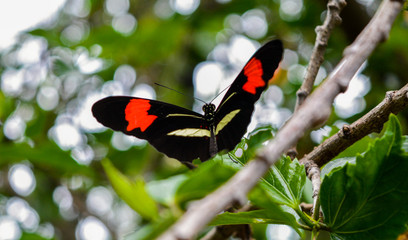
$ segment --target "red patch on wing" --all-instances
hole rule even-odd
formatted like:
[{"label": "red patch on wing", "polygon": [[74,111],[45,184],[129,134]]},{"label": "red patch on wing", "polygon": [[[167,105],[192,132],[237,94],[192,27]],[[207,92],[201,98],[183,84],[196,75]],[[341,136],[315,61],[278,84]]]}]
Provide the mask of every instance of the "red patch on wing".
[{"label": "red patch on wing", "polygon": [[148,114],[148,110],[149,110],[151,106],[149,102],[149,100],[143,99],[132,99],[127,105],[125,111],[125,118],[128,122],[129,123],[126,130],[131,131],[135,129],[135,128],[139,128],[143,132],[152,124],[157,117],[157,116]]},{"label": "red patch on wing", "polygon": [[265,86],[265,82],[262,78],[263,72],[261,61],[255,58],[252,58],[244,68],[244,73],[248,80],[247,81],[243,86],[242,89],[252,94],[256,94],[256,88]]}]

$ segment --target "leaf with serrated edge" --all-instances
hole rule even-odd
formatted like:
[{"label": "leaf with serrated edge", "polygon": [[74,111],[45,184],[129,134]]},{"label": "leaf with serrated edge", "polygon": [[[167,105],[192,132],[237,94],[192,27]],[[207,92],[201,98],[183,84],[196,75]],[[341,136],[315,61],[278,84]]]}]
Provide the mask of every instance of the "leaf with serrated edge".
[{"label": "leaf with serrated edge", "polygon": [[209,225],[215,226],[222,225],[250,224],[282,224],[292,226],[295,231],[302,237],[304,233],[297,226],[296,218],[291,214],[284,211],[277,207],[276,207],[275,211],[265,210],[255,210],[247,212],[232,213],[228,212],[223,213],[217,216]]},{"label": "leaf with serrated edge", "polygon": [[286,205],[293,208],[297,208],[300,203],[303,189],[306,181],[306,177],[304,167],[296,160],[292,161],[288,158],[283,158],[272,167],[271,166],[271,170],[267,173],[258,186],[264,189],[267,196],[272,202]]},{"label": "leaf with serrated edge", "polygon": [[394,239],[405,230],[408,222],[408,179],[406,175],[408,168],[408,155],[401,150],[402,139],[400,126],[395,116],[390,116],[388,127],[381,139],[377,139],[363,156],[357,156],[356,164],[348,164],[326,176],[321,186],[320,199],[325,223],[331,230],[332,238],[343,239]]},{"label": "leaf with serrated edge", "polygon": [[[249,134],[248,138],[244,138],[236,147],[235,150],[231,151],[235,154],[232,154],[231,156],[235,162],[236,161],[242,164],[242,165],[245,164],[255,156],[255,153],[257,149],[261,147],[264,142],[271,139],[273,137],[272,133],[273,129],[271,126],[264,126],[256,129]],[[238,151],[242,151],[242,155],[236,156]]]}]

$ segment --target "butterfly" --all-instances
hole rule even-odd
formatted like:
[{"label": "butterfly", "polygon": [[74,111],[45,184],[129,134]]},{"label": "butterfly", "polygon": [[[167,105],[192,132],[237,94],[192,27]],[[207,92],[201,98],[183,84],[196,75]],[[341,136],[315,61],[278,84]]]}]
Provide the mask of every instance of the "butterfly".
[{"label": "butterfly", "polygon": [[195,159],[200,158],[201,161],[205,161],[214,156],[222,150],[232,151],[241,140],[246,131],[254,109],[254,105],[268,85],[269,80],[273,77],[275,71],[278,67],[283,55],[283,48],[281,40],[272,40],[264,45],[251,57],[229,88],[217,108],[212,103],[206,104],[202,107],[204,115],[172,104],[159,101],[142,98],[126,96],[112,96],[97,101],[92,108],[93,115],[101,124],[114,130],[146,140],[159,151],[188,165]]}]

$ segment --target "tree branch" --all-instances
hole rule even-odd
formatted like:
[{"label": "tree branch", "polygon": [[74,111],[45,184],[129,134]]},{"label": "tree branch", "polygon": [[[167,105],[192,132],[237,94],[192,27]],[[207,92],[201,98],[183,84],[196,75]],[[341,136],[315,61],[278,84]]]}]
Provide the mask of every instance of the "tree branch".
[{"label": "tree branch", "polygon": [[311,92],[319,69],[324,60],[324,55],[328,42],[330,35],[332,31],[335,26],[341,23],[340,13],[343,8],[347,3],[343,0],[329,0],[327,7],[327,14],[324,22],[322,26],[317,26],[315,30],[317,35],[314,47],[309,63],[304,80],[301,87],[297,92],[297,101],[295,111],[297,110]]},{"label": "tree branch", "polygon": [[[324,60],[324,55],[328,42],[331,33],[333,29],[336,25],[341,23],[340,13],[343,8],[347,3],[343,0],[329,0],[327,4],[327,13],[323,25],[316,27],[316,38],[315,43],[303,83],[297,92],[297,101],[295,107],[295,113],[300,106],[310,94],[313,88],[314,82],[318,73],[320,67]],[[296,144],[285,153],[293,160],[297,155]]]},{"label": "tree branch", "polygon": [[311,95],[306,100],[299,109],[287,123],[282,128],[271,142],[261,150],[255,159],[249,163],[226,183],[215,191],[204,198],[192,204],[185,214],[167,231],[158,238],[162,240],[175,239],[191,239],[195,237],[201,229],[205,227],[214,217],[232,203],[237,202],[241,203],[245,202],[247,193],[258,183],[259,178],[265,174],[271,165],[275,163],[286,150],[295,144],[303,135],[308,130],[319,125],[327,119],[331,112],[331,106],[334,99],[338,94],[346,90],[349,82],[363,63],[379,43],[385,40],[388,35],[394,20],[402,8],[402,1],[384,0],[376,14],[368,25],[352,45],[345,50],[345,55],[334,71],[320,87]]},{"label": "tree branch", "polygon": [[[324,60],[324,55],[328,42],[329,38],[334,27],[342,22],[340,15],[341,10],[346,6],[346,2],[343,0],[329,0],[327,4],[327,13],[323,25],[316,27],[316,38],[314,47],[302,85],[297,92],[297,100],[295,108],[296,112],[311,92],[320,67]],[[315,165],[310,164],[310,168],[308,172],[308,176],[312,182],[313,194],[313,207],[311,211],[312,213],[313,219],[317,220],[319,217],[320,207],[318,195],[319,195],[321,182],[320,173],[320,169]],[[297,156],[296,144],[286,153],[293,159]]]},{"label": "tree branch", "polygon": [[399,90],[387,92],[383,101],[369,112],[359,119],[350,125],[344,125],[342,129],[336,134],[329,138],[300,160],[300,162],[309,168],[308,164],[314,164],[318,167],[321,167],[348,147],[368,134],[375,132],[381,132],[384,123],[388,121],[389,114],[392,113],[396,114],[407,107],[408,107],[408,84]]}]

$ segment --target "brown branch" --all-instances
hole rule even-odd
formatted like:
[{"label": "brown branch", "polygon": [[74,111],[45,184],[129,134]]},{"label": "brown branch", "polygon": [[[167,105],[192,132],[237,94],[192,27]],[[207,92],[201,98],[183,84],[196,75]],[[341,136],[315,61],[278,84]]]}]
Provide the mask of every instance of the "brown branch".
[{"label": "brown branch", "polygon": [[[323,25],[315,27],[316,37],[315,44],[313,50],[305,76],[302,85],[297,92],[297,101],[295,107],[295,113],[300,106],[310,94],[313,88],[314,82],[318,73],[320,67],[324,60],[324,55],[328,42],[330,36],[332,31],[335,26],[341,23],[340,13],[343,8],[347,3],[343,0],[329,0],[327,4],[327,13]],[[296,144],[285,153],[293,160],[297,155]]]},{"label": "brown branch", "polygon": [[270,166],[275,163],[284,152],[298,141],[307,130],[319,125],[327,119],[331,112],[331,106],[334,99],[338,94],[346,90],[349,82],[363,63],[379,43],[383,41],[387,38],[393,22],[402,8],[402,1],[384,0],[376,14],[369,24],[363,31],[352,45],[345,50],[345,55],[334,71],[320,87],[311,95],[306,100],[299,109],[287,123],[281,129],[273,140],[266,146],[261,151],[254,160],[250,162],[241,170],[236,174],[225,184],[212,193],[200,200],[195,202],[179,220],[167,231],[158,238],[162,240],[175,239],[193,239],[198,233],[203,228],[219,213],[228,206],[235,202],[244,203],[248,192],[257,184],[259,179],[266,173]]},{"label": "brown branch", "polygon": [[396,114],[407,107],[408,107],[408,84],[399,90],[387,92],[384,100],[367,114],[350,125],[344,125],[342,129],[336,134],[329,138],[300,160],[300,163],[305,165],[308,176],[312,180],[313,194],[313,210],[312,208],[313,219],[317,220],[319,217],[320,206],[318,196],[320,189],[321,182],[320,173],[320,168],[329,161],[357,141],[371,133],[381,131],[384,123],[388,121],[390,113]]},{"label": "brown branch", "polygon": [[342,129],[336,134],[329,138],[300,160],[308,169],[310,163],[321,167],[348,147],[368,134],[375,132],[381,132],[384,123],[388,121],[389,114],[392,113],[396,114],[407,107],[408,107],[408,84],[399,90],[387,92],[383,101],[362,117],[350,125],[344,125]]},{"label": "brown branch", "polygon": [[340,13],[343,8],[346,4],[346,1],[342,0],[329,0],[327,7],[327,14],[324,22],[322,26],[317,26],[315,30],[317,35],[315,43],[308,67],[301,88],[297,92],[297,101],[295,111],[297,110],[311,92],[319,69],[324,60],[324,55],[328,42],[330,36],[332,31],[335,26],[341,23]]},{"label": "brown branch", "polygon": [[[311,92],[320,67],[324,60],[324,55],[328,42],[329,38],[334,27],[342,22],[340,15],[340,13],[346,5],[345,0],[329,0],[327,4],[327,14],[325,19],[323,25],[316,27],[316,38],[314,47],[302,85],[297,92],[297,100],[295,108],[296,112]],[[308,172],[308,176],[312,182],[313,194],[313,204],[312,213],[313,219],[317,220],[319,217],[320,206],[318,197],[321,183],[320,173],[320,169],[314,165],[310,165],[311,167]],[[296,145],[295,145],[286,153],[293,159],[294,159],[297,154]]]}]

